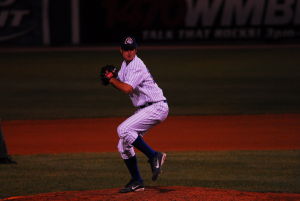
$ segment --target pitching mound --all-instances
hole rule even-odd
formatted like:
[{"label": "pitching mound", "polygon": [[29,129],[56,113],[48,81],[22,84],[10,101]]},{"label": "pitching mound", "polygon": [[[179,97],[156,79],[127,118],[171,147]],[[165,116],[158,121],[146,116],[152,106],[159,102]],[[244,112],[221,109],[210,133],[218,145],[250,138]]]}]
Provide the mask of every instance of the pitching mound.
[{"label": "pitching mound", "polygon": [[48,200],[55,201],[77,201],[81,200],[90,201],[98,201],[103,200],[107,201],[112,200],[116,201],[120,200],[125,201],[138,201],[142,200],[153,201],[161,200],[184,201],[188,200],[191,201],[199,201],[197,200],[206,201],[253,201],[257,200],[262,201],[277,201],[275,200],[293,201],[300,200],[300,194],[274,193],[263,193],[247,192],[243,192],[232,190],[226,190],[205,188],[195,187],[147,187],[145,191],[141,192],[136,192],[124,194],[117,193],[119,189],[111,189],[91,191],[75,191],[52,193],[42,194],[31,196],[13,197],[4,199],[4,200],[17,201],[44,201]]}]

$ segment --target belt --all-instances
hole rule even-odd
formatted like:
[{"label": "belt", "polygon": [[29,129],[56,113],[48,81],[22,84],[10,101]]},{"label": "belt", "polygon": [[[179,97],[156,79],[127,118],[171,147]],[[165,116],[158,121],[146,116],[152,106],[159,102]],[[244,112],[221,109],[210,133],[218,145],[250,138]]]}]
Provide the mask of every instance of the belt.
[{"label": "belt", "polygon": [[[141,109],[149,106],[156,103],[161,102],[163,101],[159,101],[157,102],[148,102],[145,104],[141,106],[138,106],[139,109]],[[167,100],[163,100],[164,103],[167,103]]]}]

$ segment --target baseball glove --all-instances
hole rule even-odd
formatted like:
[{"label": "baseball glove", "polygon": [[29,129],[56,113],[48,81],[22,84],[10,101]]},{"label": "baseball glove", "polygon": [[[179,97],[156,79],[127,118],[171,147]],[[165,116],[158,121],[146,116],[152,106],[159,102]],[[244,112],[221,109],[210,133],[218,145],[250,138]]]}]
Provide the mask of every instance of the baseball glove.
[{"label": "baseball glove", "polygon": [[115,79],[117,76],[118,72],[118,68],[112,65],[106,65],[102,67],[101,66],[100,73],[100,79],[103,85],[105,86],[109,84],[109,80],[114,77]]}]

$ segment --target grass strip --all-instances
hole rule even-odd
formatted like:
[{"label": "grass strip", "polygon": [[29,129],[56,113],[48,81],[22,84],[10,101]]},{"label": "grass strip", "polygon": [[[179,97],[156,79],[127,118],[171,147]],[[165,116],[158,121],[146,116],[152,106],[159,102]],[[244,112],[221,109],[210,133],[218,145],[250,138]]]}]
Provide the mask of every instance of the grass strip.
[{"label": "grass strip", "polygon": [[[300,73],[299,69],[300,63],[300,48],[278,48],[270,49],[256,48],[240,50],[236,49],[166,50],[144,50],[139,52],[139,56],[142,58],[156,80],[162,88],[168,100],[171,115],[200,115],[233,114],[289,113],[300,113]],[[78,51],[74,52],[37,52],[1,53],[0,64],[0,87],[1,95],[0,104],[1,118],[5,120],[26,119],[90,118],[121,116],[127,116],[133,112],[129,98],[125,95],[110,87],[102,87],[97,76],[97,69],[106,64],[120,65],[121,59],[118,51]]]},{"label": "grass strip", "polygon": [[[164,167],[164,171],[157,182],[152,182],[151,177],[150,168],[145,157],[140,152],[138,155],[141,173],[144,178],[146,186],[192,186],[231,189],[260,192],[277,192],[300,193],[300,150],[292,151],[210,151],[188,152],[172,152],[168,153],[168,158]],[[26,195],[50,192],[92,190],[121,187],[129,181],[128,173],[118,153],[82,153],[80,154],[63,154],[41,155],[16,155],[12,157],[19,163],[16,165],[0,165],[0,198],[13,196]]]}]

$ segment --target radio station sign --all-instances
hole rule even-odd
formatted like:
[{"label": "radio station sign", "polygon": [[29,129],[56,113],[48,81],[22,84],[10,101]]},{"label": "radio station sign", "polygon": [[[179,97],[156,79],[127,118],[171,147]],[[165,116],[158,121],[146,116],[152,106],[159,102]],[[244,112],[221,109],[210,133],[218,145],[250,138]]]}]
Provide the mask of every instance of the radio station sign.
[{"label": "radio station sign", "polygon": [[145,0],[135,1],[127,1],[128,6],[122,6],[122,1],[116,0],[106,0],[104,4],[107,12],[104,25],[111,28],[120,27],[137,31],[141,30],[141,38],[146,41],[149,40],[224,40],[228,39],[245,40],[249,39],[264,40],[270,40],[300,38],[300,32],[299,28],[300,22],[300,0],[167,0],[158,2]]},{"label": "radio station sign", "polygon": [[87,1],[81,0],[42,0],[38,1],[32,0],[0,0],[0,46],[7,45],[98,45],[116,43],[124,33],[134,34],[140,41],[145,42],[208,41],[214,42],[231,40],[240,41],[300,41],[300,0],[165,0],[161,1],[153,0],[91,0]]}]

